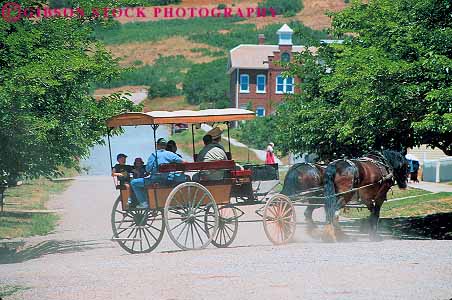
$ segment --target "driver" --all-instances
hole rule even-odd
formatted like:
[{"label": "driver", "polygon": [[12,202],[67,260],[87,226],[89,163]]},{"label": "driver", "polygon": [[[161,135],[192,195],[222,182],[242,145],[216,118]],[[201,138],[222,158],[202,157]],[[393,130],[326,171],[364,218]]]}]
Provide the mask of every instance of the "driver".
[{"label": "driver", "polygon": [[[200,152],[197,157],[197,161],[209,161],[226,160],[228,159],[225,151],[223,147],[220,143],[221,139],[221,135],[223,131],[219,127],[215,127],[207,133],[205,137],[203,138],[205,146]],[[212,139],[210,141],[209,135]]]},{"label": "driver", "polygon": [[171,163],[183,163],[184,161],[176,154],[172,152],[165,150],[168,142],[163,138],[159,138],[157,141],[157,149],[156,153],[151,154],[146,165],[146,171],[151,175],[144,178],[138,178],[131,181],[131,185],[134,192],[139,202],[136,208],[144,209],[149,208],[147,194],[145,188],[145,186],[161,181],[163,179],[167,179],[162,177],[163,176],[167,177],[169,174],[158,174],[157,165]]}]

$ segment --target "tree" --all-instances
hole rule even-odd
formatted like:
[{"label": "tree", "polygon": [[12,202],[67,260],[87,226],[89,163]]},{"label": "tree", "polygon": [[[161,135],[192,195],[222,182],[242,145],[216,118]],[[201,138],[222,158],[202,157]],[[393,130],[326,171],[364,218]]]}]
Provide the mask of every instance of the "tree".
[{"label": "tree", "polygon": [[227,63],[225,59],[219,59],[212,62],[194,65],[187,73],[183,83],[183,91],[189,103],[194,104],[201,104],[201,108],[225,108],[230,106],[229,93],[229,80],[225,70]]},{"label": "tree", "polygon": [[278,110],[277,124],[279,144],[286,139],[286,150],[316,152],[323,158],[337,157],[342,155],[353,156],[361,155],[371,149],[389,148],[401,150],[422,144],[440,148],[448,155],[452,155],[452,54],[452,18],[450,14],[452,7],[451,1],[419,0],[374,0],[367,3],[356,1],[342,12],[333,14],[332,33],[337,36],[353,32],[353,37],[347,37],[344,45],[327,45],[320,47],[317,56],[307,52],[302,53],[290,67],[289,73],[300,77],[303,81],[301,94],[292,96]]},{"label": "tree", "polygon": [[[0,20],[0,142],[0,175],[13,179],[22,176],[35,177],[56,174],[58,166],[76,166],[78,157],[86,157],[93,145],[100,142],[107,131],[105,120],[111,116],[122,111],[134,110],[138,108],[131,102],[118,95],[103,98],[97,101],[88,93],[91,85],[97,81],[107,81],[119,74],[119,69],[116,62],[100,43],[92,39],[92,20],[54,18],[50,19],[34,20],[23,19],[15,23],[10,23]],[[24,6],[33,4],[21,1]]]}]

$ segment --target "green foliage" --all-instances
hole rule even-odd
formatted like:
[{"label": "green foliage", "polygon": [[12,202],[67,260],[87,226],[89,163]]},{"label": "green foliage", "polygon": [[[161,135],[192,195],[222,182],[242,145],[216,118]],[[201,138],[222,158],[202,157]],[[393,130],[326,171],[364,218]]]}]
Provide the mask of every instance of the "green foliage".
[{"label": "green foliage", "polygon": [[177,56],[167,56],[169,57],[160,56],[152,66],[147,65],[136,68],[129,68],[124,71],[119,78],[116,79],[109,82],[99,82],[96,87],[107,88],[119,87],[127,85],[145,85],[150,87],[149,92],[149,98],[175,96],[181,94],[181,90],[175,87],[177,84],[182,83],[185,75],[182,71],[188,68],[193,64],[183,56],[179,55]]},{"label": "green foliage", "polygon": [[222,3],[218,4],[217,8],[220,9],[224,9],[228,6],[225,5],[227,4]]},{"label": "green foliage", "polygon": [[283,0],[285,1],[277,0],[264,0],[263,2],[259,3],[258,7],[272,8],[277,12],[275,13],[279,15],[284,14],[292,14],[294,15],[303,9],[303,5],[302,0]]},{"label": "green foliage", "polygon": [[[227,34],[219,33],[217,29],[212,28],[206,32],[202,32],[189,35],[189,39],[197,42],[209,44],[209,45],[230,50],[240,44],[250,44],[257,43],[257,37],[259,33],[263,33],[266,37],[265,44],[276,44],[278,40],[277,31],[283,24],[273,24],[269,25],[264,28],[257,30],[254,24],[238,24],[233,26]],[[314,45],[318,44],[320,39],[325,39],[329,37],[325,32],[317,31],[305,26],[296,20],[287,24],[294,30],[293,43],[296,45],[305,45],[307,44]]]},{"label": "green foliage", "polygon": [[[163,20],[147,22],[137,22],[122,24],[115,22],[110,27],[97,27],[95,36],[107,44],[119,44],[135,42],[156,41],[165,39],[174,36],[182,36],[196,42],[208,44],[228,51],[240,44],[248,44],[257,43],[257,37],[260,32],[266,35],[266,43],[271,44],[276,44],[278,40],[276,32],[283,24],[272,24],[258,30],[254,24],[237,24],[237,22],[244,20],[239,18],[195,18],[193,19],[181,19]],[[315,44],[318,40],[328,38],[328,34],[321,31],[314,30],[297,21],[287,23],[295,32],[293,39],[294,44]],[[223,29],[230,30],[225,34],[218,32]]]},{"label": "green foliage", "polygon": [[265,149],[269,142],[273,142],[275,139],[274,129],[275,127],[275,117],[271,115],[263,117],[259,117],[253,120],[247,121],[241,124],[239,128],[239,139],[244,143],[253,148],[260,149]]},{"label": "green foliage", "polygon": [[77,165],[77,157],[87,157],[90,147],[101,141],[107,130],[105,120],[111,116],[122,111],[136,109],[132,102],[115,95],[97,101],[89,95],[89,86],[94,81],[108,81],[118,75],[119,70],[111,56],[102,46],[91,39],[91,25],[84,20],[56,18],[39,20],[24,20],[14,23],[7,23],[0,19],[1,32],[0,37],[0,125],[0,139],[2,143],[0,150],[0,175],[14,179],[21,175],[32,177],[53,175],[58,172],[57,167],[61,165],[69,167]]},{"label": "green foliage", "polygon": [[236,18],[208,18],[201,18],[179,19],[163,20],[144,22],[133,22],[122,24],[115,22],[115,25],[108,28],[104,27],[100,27],[96,28],[95,36],[107,44],[120,44],[134,42],[156,41],[165,39],[174,36],[179,36],[186,37],[195,33],[200,34],[204,34],[210,31],[216,31],[230,27],[242,19]]},{"label": "green foliage", "polygon": [[[278,142],[286,141],[284,150],[316,152],[323,158],[343,156],[357,156],[371,149],[389,148],[401,150],[421,144],[427,144],[441,149],[447,154],[452,154],[452,71],[452,21],[448,16],[451,6],[447,1],[419,0],[412,1],[402,0],[376,0],[368,3],[354,2],[344,11],[334,14],[332,34],[339,35],[349,32],[357,33],[356,37],[349,37],[344,45],[326,45],[321,48],[317,58],[305,51],[291,66],[289,73],[302,78],[302,94],[291,97],[279,107],[277,115]],[[318,60],[325,63],[318,64]]]},{"label": "green foliage", "polygon": [[71,0],[50,0],[49,3],[49,7],[54,8],[63,8],[74,7],[74,2]]},{"label": "green foliage", "polygon": [[225,67],[227,63],[226,59],[219,59],[209,63],[199,64],[194,65],[187,73],[183,82],[183,92],[188,102],[192,104],[202,104],[200,108],[224,108],[230,106],[229,93],[229,77],[226,73]]}]

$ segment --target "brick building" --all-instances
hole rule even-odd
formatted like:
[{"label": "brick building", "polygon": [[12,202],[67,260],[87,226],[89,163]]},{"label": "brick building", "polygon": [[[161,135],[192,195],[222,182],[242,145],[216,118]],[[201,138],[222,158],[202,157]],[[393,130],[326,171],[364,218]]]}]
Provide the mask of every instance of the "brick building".
[{"label": "brick building", "polygon": [[299,78],[283,78],[280,73],[285,70],[275,62],[288,62],[292,60],[294,54],[305,49],[305,46],[296,46],[292,45],[292,39],[293,31],[286,23],[277,31],[278,37],[278,45],[264,45],[265,39],[264,34],[259,34],[258,38],[259,42],[258,45],[240,45],[230,50],[228,62],[228,73],[230,76],[230,85],[231,107],[240,108],[247,108],[250,103],[258,116],[263,116],[271,114],[274,111],[277,104],[282,101],[284,94],[298,92]]}]

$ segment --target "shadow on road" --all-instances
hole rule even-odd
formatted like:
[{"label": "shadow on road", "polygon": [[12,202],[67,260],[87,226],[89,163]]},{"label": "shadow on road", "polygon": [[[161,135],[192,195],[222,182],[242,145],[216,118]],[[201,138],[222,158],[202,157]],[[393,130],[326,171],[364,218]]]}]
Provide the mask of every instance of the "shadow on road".
[{"label": "shadow on road", "polygon": [[33,246],[20,250],[24,243],[17,243],[7,244],[9,243],[0,244],[0,264],[11,264],[18,263],[37,258],[50,254],[63,253],[80,252],[101,247],[102,242],[96,241],[79,241],[65,240],[61,241],[57,240],[51,240],[49,241],[45,241]]}]

